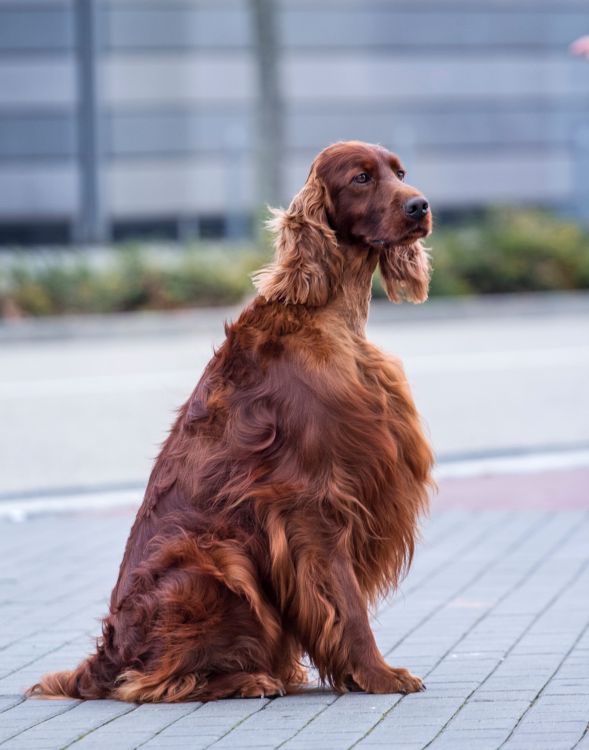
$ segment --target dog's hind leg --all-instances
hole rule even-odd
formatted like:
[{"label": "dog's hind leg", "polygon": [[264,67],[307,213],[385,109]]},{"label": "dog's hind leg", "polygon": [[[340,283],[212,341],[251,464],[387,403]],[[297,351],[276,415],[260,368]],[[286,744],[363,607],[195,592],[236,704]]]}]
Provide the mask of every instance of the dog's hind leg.
[{"label": "dog's hind leg", "polygon": [[[135,702],[167,702],[191,700],[207,701],[230,696],[254,697],[284,694],[285,682],[281,669],[282,626],[277,612],[264,598],[253,562],[241,545],[231,540],[199,540],[187,535],[166,543],[138,574],[146,585],[145,594],[129,598],[127,617],[148,625],[133,639],[139,646],[116,681],[112,697]],[[154,581],[152,570],[167,572]],[[144,608],[140,614],[133,609],[141,600]],[[122,632],[131,632],[121,621]],[[143,590],[137,580],[138,592]]]}]

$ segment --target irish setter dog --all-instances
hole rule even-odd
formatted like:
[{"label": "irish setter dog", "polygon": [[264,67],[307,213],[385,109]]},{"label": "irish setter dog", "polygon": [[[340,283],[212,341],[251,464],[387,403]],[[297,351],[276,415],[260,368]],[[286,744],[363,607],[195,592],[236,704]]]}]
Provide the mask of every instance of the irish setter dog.
[{"label": "irish setter dog", "polygon": [[429,282],[429,260],[419,240],[431,231],[431,214],[425,197],[404,182],[405,174],[398,157],[379,146],[345,141],[326,148],[315,159],[306,182],[286,211],[274,211],[275,260],[253,277],[258,295],[226,330],[226,340],[215,353],[178,416],[156,462],[130,536],[95,652],[74,670],[47,674],[28,693],[47,697],[112,698],[135,702],[207,701],[232,696],[270,696],[298,691],[307,679],[302,660],[306,654],[322,680],[338,691],[411,692],[423,689],[422,681],[405,669],[388,666],[379,651],[370,627],[368,609],[377,597],[396,585],[413,557],[419,514],[427,508],[432,458],[401,364],[368,343],[365,333],[373,273],[378,266],[390,300],[425,301]]}]

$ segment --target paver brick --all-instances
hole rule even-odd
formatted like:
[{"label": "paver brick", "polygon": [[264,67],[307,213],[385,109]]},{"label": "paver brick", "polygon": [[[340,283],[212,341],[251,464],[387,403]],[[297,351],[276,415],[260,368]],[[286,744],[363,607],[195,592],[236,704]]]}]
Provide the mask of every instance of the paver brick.
[{"label": "paver brick", "polygon": [[[589,692],[589,567],[589,520],[584,512],[449,511],[435,514],[426,526],[424,544],[417,550],[415,566],[397,595],[379,606],[373,630],[390,663],[407,667],[424,677],[428,691],[412,696],[349,694],[340,697],[325,689],[311,689],[303,694],[271,700],[231,700],[210,704],[135,706],[114,701],[87,702],[23,700],[21,691],[48,669],[72,667],[88,652],[116,572],[131,517],[125,514],[52,516],[19,523],[0,523],[0,569],[7,572],[0,583],[0,750],[100,750],[240,748],[299,750],[315,747],[337,750],[384,747],[393,750],[499,750],[588,750]],[[92,566],[85,564],[92,549]]]}]

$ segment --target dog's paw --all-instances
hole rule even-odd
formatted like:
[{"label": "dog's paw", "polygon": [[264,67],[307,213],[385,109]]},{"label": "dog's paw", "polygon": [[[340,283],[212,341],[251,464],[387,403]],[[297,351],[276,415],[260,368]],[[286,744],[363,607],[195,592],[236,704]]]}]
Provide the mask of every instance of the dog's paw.
[{"label": "dog's paw", "polygon": [[351,675],[351,679],[345,683],[349,689],[359,689],[369,693],[377,693],[381,694],[392,693],[412,693],[424,690],[425,686],[420,678],[411,674],[407,669],[384,666],[383,667],[363,668],[356,671]]},{"label": "dog's paw", "polygon": [[271,697],[282,696],[286,694],[285,686],[281,680],[274,678],[269,675],[261,673],[253,673],[250,677],[241,687],[239,692],[239,696],[245,698],[250,698]]}]

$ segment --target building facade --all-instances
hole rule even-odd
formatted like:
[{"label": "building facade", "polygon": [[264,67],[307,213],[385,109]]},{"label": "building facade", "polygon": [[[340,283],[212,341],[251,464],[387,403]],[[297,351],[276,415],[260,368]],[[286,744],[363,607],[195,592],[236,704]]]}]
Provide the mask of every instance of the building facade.
[{"label": "building facade", "polygon": [[[94,240],[156,232],[178,237],[240,232],[234,218],[246,217],[256,210],[253,147],[257,93],[249,0],[0,0],[0,239],[3,243]],[[491,204],[542,205],[586,217],[589,207],[589,62],[571,58],[567,45],[589,30],[588,0],[340,0],[277,0],[281,52],[279,69],[284,113],[283,203],[301,186],[315,152],[334,141],[351,138],[380,142],[400,153],[408,167],[409,179],[422,188],[438,211],[462,211]]]}]

